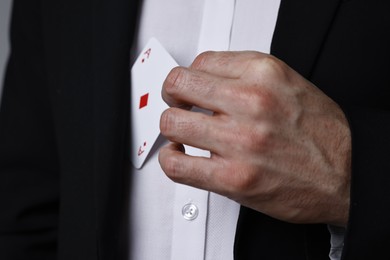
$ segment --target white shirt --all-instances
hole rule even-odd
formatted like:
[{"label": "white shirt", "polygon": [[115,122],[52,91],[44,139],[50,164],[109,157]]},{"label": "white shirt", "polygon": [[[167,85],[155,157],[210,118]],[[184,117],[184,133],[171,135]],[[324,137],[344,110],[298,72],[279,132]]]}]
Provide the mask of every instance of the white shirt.
[{"label": "white shirt", "polygon": [[[239,208],[237,203],[216,194],[173,183],[162,171],[157,160],[158,153],[154,153],[140,170],[133,169],[132,173],[131,201],[130,208],[131,219],[130,226],[131,237],[130,256],[132,260],[176,259],[180,260],[221,259],[228,260],[233,258],[233,246]],[[143,6],[139,27],[138,42],[133,55],[137,56],[140,51],[151,37],[157,38],[177,62],[183,66],[189,66],[197,55],[206,50],[255,50],[269,53],[279,5],[279,0],[200,0],[191,1],[175,0],[145,0]],[[193,220],[189,220],[182,212],[185,205],[197,215]],[[198,155],[206,152],[187,148],[187,152]]]},{"label": "white shirt", "polygon": [[[228,199],[213,193],[174,183],[165,176],[158,163],[158,153],[154,152],[141,170],[133,169],[131,173],[132,180],[130,206],[130,260],[136,260],[175,259],[180,260],[221,259],[226,260],[233,259],[233,251],[234,239],[239,209],[239,205]],[[253,50],[269,53],[278,11],[281,0],[198,0],[182,2],[184,0],[144,0],[139,27],[138,41],[131,55],[137,56],[151,37],[157,38],[177,62],[182,66],[189,66],[198,54],[207,50]],[[207,152],[185,147],[188,154],[208,156]]]}]

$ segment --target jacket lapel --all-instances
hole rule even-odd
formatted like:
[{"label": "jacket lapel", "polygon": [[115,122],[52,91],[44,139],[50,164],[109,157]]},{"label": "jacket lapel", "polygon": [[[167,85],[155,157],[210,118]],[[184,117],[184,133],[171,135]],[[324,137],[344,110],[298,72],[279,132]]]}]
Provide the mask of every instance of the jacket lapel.
[{"label": "jacket lapel", "polygon": [[48,74],[51,91],[53,110],[57,134],[57,140],[61,169],[60,221],[58,245],[59,259],[119,259],[120,233],[125,207],[123,207],[127,182],[125,178],[126,170],[126,157],[128,153],[128,132],[130,92],[129,55],[134,35],[139,1],[131,0],[64,0],[62,1],[47,1],[44,5],[47,52]]},{"label": "jacket lapel", "polygon": [[95,190],[97,217],[99,259],[120,259],[120,254],[126,253],[126,249],[120,241],[126,241],[123,236],[126,232],[127,215],[126,194],[128,183],[127,174],[128,176],[129,132],[130,85],[130,51],[134,38],[138,9],[138,1],[120,0],[113,1],[98,1],[95,8],[93,33],[94,37],[94,59],[93,64],[94,96],[94,154]]},{"label": "jacket lapel", "polygon": [[296,70],[305,77],[310,77],[312,69],[316,62],[317,56],[320,51],[339,6],[340,0],[282,0],[271,48],[271,53],[284,61],[290,66]]},{"label": "jacket lapel", "polygon": [[41,1],[43,16],[43,32],[46,52],[45,57],[48,82],[56,134],[56,143],[58,151],[60,178],[60,206],[58,240],[58,259],[62,260],[69,259],[96,259],[96,223],[94,215],[93,156],[93,101],[91,97],[93,92],[93,84],[91,80],[92,37],[91,32],[92,25],[91,14],[91,0],[65,0],[61,1]]}]

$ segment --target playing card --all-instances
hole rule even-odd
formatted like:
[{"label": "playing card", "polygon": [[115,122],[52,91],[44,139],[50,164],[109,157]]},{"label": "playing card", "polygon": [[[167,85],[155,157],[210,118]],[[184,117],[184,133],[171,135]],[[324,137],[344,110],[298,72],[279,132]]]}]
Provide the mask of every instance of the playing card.
[{"label": "playing card", "polygon": [[135,62],[131,70],[131,127],[132,131],[131,140],[131,160],[135,168],[141,168],[150,152],[160,133],[159,125],[161,113],[169,107],[163,100],[161,96],[161,91],[164,80],[172,68],[178,66],[175,61],[158,41],[156,38],[151,38]]}]

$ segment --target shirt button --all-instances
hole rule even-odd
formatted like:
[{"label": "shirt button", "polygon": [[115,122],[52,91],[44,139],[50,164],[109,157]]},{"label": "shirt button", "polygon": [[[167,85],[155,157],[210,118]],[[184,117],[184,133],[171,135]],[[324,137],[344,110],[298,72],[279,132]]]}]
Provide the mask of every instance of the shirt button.
[{"label": "shirt button", "polygon": [[185,205],[184,205],[182,209],[182,214],[184,218],[185,219],[189,221],[196,219],[198,215],[199,211],[196,205],[192,204],[193,203],[189,203]]}]

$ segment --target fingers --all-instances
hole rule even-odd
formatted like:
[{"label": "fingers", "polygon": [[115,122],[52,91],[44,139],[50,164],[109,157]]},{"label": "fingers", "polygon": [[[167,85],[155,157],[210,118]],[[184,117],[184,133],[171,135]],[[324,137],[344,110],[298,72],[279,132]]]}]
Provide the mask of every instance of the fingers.
[{"label": "fingers", "polygon": [[[167,77],[163,85],[162,96],[166,103],[172,107],[183,107],[196,106],[219,113],[226,114],[237,114],[245,115],[248,111],[248,104],[257,106],[259,101],[266,101],[269,96],[267,92],[270,86],[276,88],[280,79],[279,75],[283,75],[281,62],[269,55],[249,51],[247,52],[206,52],[198,56],[189,68],[177,67],[172,70]],[[258,107],[254,107],[256,112]]]},{"label": "fingers", "polygon": [[212,160],[208,158],[190,156],[183,153],[182,145],[175,143],[171,143],[161,149],[159,155],[159,162],[163,170],[169,178],[176,182],[192,186],[200,189],[216,191],[220,189],[218,184],[215,180],[216,175],[214,174],[217,164]]},{"label": "fingers", "polygon": [[170,143],[159,150],[159,162],[162,169],[169,178],[178,183],[217,193],[221,195],[226,196],[235,200],[241,200],[248,195],[250,196],[256,183],[260,183],[255,191],[260,193],[264,188],[259,181],[265,175],[260,172],[254,172],[251,167],[246,167],[242,161],[238,162],[230,162],[219,156],[214,155],[210,158],[187,155],[184,151],[183,145],[176,143]]},{"label": "fingers", "polygon": [[207,73],[181,67],[176,67],[168,75],[163,85],[162,96],[165,102],[172,107],[181,107],[190,105],[194,105],[209,110],[221,113],[228,111],[230,106],[234,100],[234,92],[236,88],[237,81],[212,75]]},{"label": "fingers", "polygon": [[160,122],[160,129],[162,134],[169,140],[173,142],[185,144],[205,150],[211,151],[218,154],[222,152],[225,146],[224,142],[221,140],[222,136],[223,128],[222,124],[218,118],[201,113],[188,111],[176,108],[171,108],[163,112]]},{"label": "fingers", "polygon": [[259,52],[248,51],[234,52],[217,52],[209,51],[198,55],[190,67],[192,69],[208,73],[217,76],[229,78],[233,79],[237,79],[241,77],[248,67],[254,60],[258,60],[267,57],[267,55]]}]

